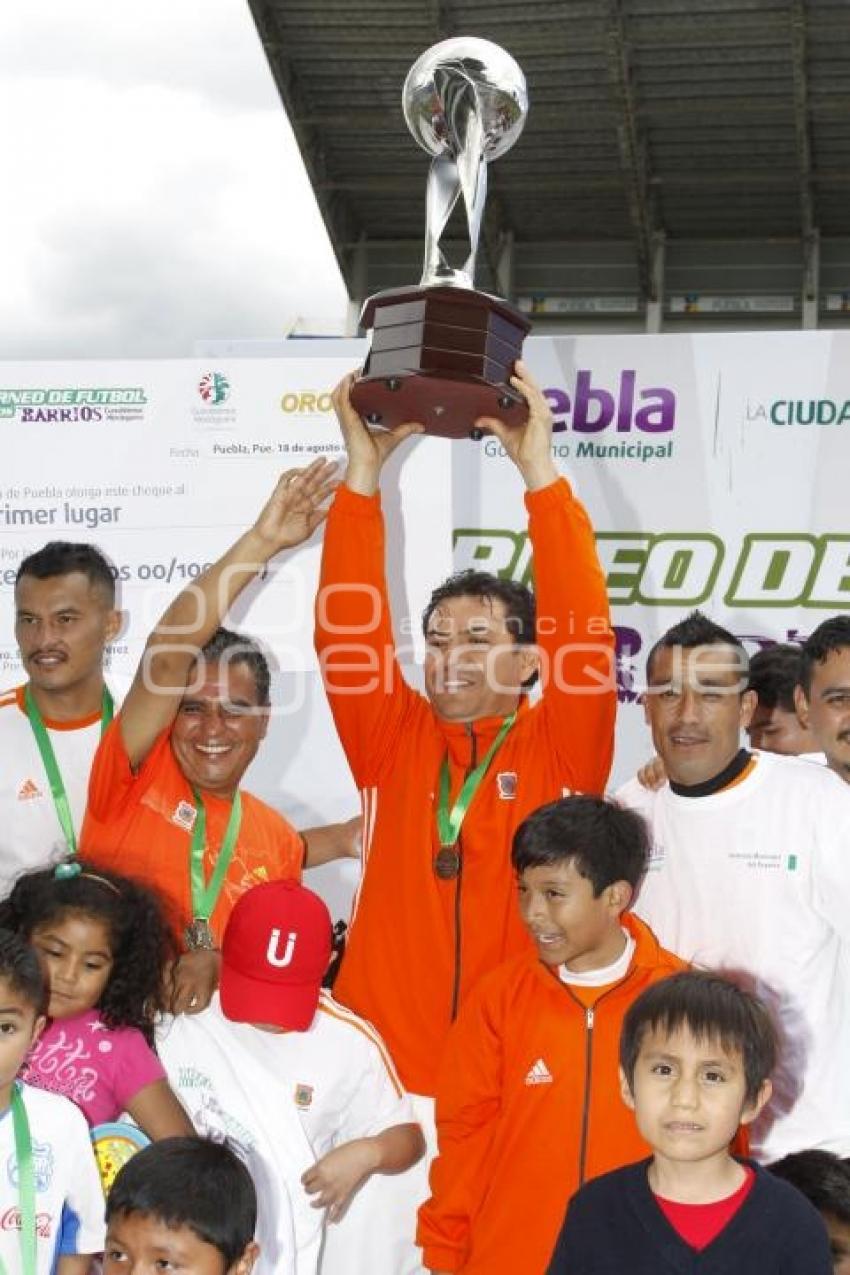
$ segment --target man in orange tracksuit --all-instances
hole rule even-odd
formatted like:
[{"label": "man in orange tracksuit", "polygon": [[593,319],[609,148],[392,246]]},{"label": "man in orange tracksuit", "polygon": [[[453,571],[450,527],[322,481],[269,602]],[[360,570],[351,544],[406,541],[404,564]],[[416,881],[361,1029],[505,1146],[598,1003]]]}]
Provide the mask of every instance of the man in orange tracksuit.
[{"label": "man in orange tracksuit", "polygon": [[432,1198],[421,1208],[418,1240],[424,1251],[424,1265],[435,1275],[544,1275],[570,1198],[583,1181],[650,1154],[619,1094],[618,1069],[620,1027],[627,1008],[648,985],[685,967],[683,961],[662,949],[645,923],[626,911],[648,860],[648,831],[639,815],[599,798],[577,795],[542,807],[521,824],[514,839],[513,860],[519,879],[520,911],[538,950],[511,959],[481,981],[464,1006],[447,1040],[437,1091],[438,1156],[431,1169]]},{"label": "man in orange tracksuit", "polygon": [[[331,707],[364,807],[363,874],[334,995],[381,1030],[407,1088],[415,1094],[432,1096],[445,1037],[458,1008],[482,975],[529,944],[518,914],[509,847],[516,827],[531,810],[567,791],[602,792],[611,764],[616,699],[611,628],[605,584],[588,516],[552,463],[552,416],[542,393],[519,363],[513,383],[530,405],[527,425],[511,428],[488,418],[478,423],[495,433],[525,481],[536,588],[536,643],[533,599],[524,587],[480,573],[455,578],[436,592],[426,615],[426,699],[407,685],[396,662],[384,567],[384,532],[377,484],[383,462],[399,441],[422,428],[413,424],[372,434],[349,402],[350,376],[335,390],[334,401],[348,451],[348,469],[328,516],[317,605],[317,647]],[[540,702],[530,707],[525,692],[539,669],[543,686]],[[476,787],[474,773],[497,742],[498,748]]]}]

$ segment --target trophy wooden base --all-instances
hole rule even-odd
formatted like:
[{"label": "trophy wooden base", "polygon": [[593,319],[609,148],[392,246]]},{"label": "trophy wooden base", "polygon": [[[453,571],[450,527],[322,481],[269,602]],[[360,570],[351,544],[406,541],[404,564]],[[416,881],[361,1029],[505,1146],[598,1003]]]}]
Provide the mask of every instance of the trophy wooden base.
[{"label": "trophy wooden base", "polygon": [[353,386],[351,398],[356,410],[371,424],[387,428],[409,421],[422,422],[426,433],[453,438],[480,437],[474,423],[481,416],[494,416],[510,424],[523,425],[529,413],[525,401],[508,382],[531,324],[524,315],[500,299],[474,290],[443,286],[389,290],[368,298],[361,316],[361,327],[372,329],[371,347],[362,373]]}]

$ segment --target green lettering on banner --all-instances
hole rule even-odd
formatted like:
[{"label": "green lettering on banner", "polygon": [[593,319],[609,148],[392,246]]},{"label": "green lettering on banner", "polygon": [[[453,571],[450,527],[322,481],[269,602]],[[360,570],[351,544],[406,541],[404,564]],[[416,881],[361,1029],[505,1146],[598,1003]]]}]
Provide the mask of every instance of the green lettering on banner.
[{"label": "green lettering on banner", "polygon": [[698,606],[710,596],[725,556],[725,546],[721,539],[709,533],[665,533],[654,537],[634,601],[645,606]]},{"label": "green lettering on banner", "polygon": [[611,604],[628,605],[633,603],[653,537],[649,534],[631,533],[597,532],[596,536],[597,548],[606,576],[606,586]]},{"label": "green lettering on banner", "polygon": [[[788,531],[784,533],[747,533],[742,540],[723,601],[730,608],[766,608],[798,605],[823,610],[850,610],[850,534],[828,533],[816,536]],[[726,544],[715,534],[694,532],[653,534],[646,532],[596,532],[597,547],[611,604],[620,606],[681,607],[699,606],[712,596],[727,553]],[[502,577],[529,584],[533,581],[531,547],[527,534],[502,528],[459,528],[454,531],[455,569],[482,568]]]},{"label": "green lettering on banner", "polygon": [[802,601],[803,606],[829,610],[850,609],[850,535],[838,534],[824,534],[818,538],[818,548],[814,567],[812,571],[806,596]]},{"label": "green lettering on banner", "polygon": [[817,543],[815,538],[804,533],[748,533],[744,538],[741,552],[724,599],[728,606],[786,607],[800,604],[807,595],[809,581],[813,572]]},{"label": "green lettering on banner", "polygon": [[525,533],[516,533],[502,529],[479,529],[457,528],[452,535],[456,570],[474,569],[483,570],[507,579],[518,579],[518,568],[527,537]]}]

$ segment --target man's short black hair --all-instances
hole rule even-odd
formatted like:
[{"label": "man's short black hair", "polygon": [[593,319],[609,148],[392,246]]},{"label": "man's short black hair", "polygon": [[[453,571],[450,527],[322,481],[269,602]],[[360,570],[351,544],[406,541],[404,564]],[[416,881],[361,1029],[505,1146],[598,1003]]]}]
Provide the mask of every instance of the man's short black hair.
[{"label": "man's short black hair", "polygon": [[641,815],[610,800],[586,795],[575,795],[551,802],[537,809],[520,824],[514,835],[512,847],[512,865],[519,875],[528,868],[573,861],[577,872],[592,883],[594,897],[599,897],[608,886],[623,879],[635,890],[647,866],[650,846],[648,827]]},{"label": "man's short black hair", "polygon": [[504,605],[506,617],[506,627],[518,644],[532,644],[535,640],[535,597],[531,590],[523,584],[488,573],[469,569],[453,574],[433,590],[422,617],[423,634],[427,637],[429,622],[434,612],[446,600],[462,597],[472,597],[484,601],[498,600]]},{"label": "man's short black hair", "polygon": [[208,663],[223,661],[230,665],[244,664],[250,669],[255,683],[258,706],[268,706],[270,702],[270,669],[267,657],[256,640],[248,636],[220,626],[201,650],[201,658]]},{"label": "man's short black hair", "polygon": [[742,674],[747,671],[748,663],[746,651],[739,638],[710,619],[699,610],[695,610],[661,636],[651,648],[647,657],[646,666],[647,684],[651,679],[652,665],[656,653],[663,648],[681,647],[687,649],[719,644],[732,646],[740,652],[740,669]]},{"label": "man's short black hair", "polygon": [[740,1054],[744,1067],[747,1103],[755,1100],[764,1081],[769,1078],[775,1066],[777,1053],[777,1035],[771,1016],[762,1001],[730,979],[712,972],[691,970],[675,974],[650,986],[632,1004],[625,1015],[620,1040],[620,1063],[630,1088],[634,1088],[634,1072],[644,1038],[651,1031],[671,1035],[683,1028],[699,1041],[718,1040],[726,1051]]},{"label": "man's short black hair", "polygon": [[40,963],[36,952],[20,935],[5,929],[0,929],[0,977],[39,1015],[46,1005],[46,986]]},{"label": "man's short black hair", "polygon": [[850,1163],[831,1152],[819,1149],[809,1149],[787,1155],[782,1159],[768,1166],[770,1172],[790,1183],[808,1199],[821,1214],[825,1213],[850,1226]]},{"label": "man's short black hair", "polygon": [[106,1224],[116,1215],[142,1214],[151,1216],[168,1227],[187,1227],[222,1254],[226,1270],[239,1260],[254,1237],[257,1214],[257,1202],[254,1184],[246,1166],[229,1145],[198,1137],[185,1136],[162,1139],[151,1144],[131,1158],[118,1173],[106,1201]]},{"label": "man's short black hair", "polygon": [[110,608],[115,606],[115,572],[103,554],[92,544],[61,541],[52,541],[22,560],[16,573],[16,586],[23,576],[45,579],[79,572],[86,576],[92,586],[101,588],[108,600]]},{"label": "man's short black hair", "polygon": [[821,623],[803,643],[801,650],[800,683],[807,698],[810,693],[814,665],[823,663],[831,653],[850,647],[850,615],[838,615],[829,618]]},{"label": "man's short black hair", "polygon": [[[435,611],[447,600],[463,597],[472,597],[484,602],[500,601],[504,606],[506,627],[516,643],[529,645],[535,643],[536,629],[536,602],[533,592],[525,585],[490,573],[469,569],[455,573],[434,589],[422,615],[423,634],[427,639],[431,617]],[[528,690],[537,679],[538,673],[536,669],[523,685]]]},{"label": "man's short black hair", "polygon": [[799,645],[787,643],[777,643],[750,656],[748,688],[756,693],[759,706],[768,709],[780,708],[786,712],[795,713],[794,690],[800,679],[801,659],[801,649]]}]

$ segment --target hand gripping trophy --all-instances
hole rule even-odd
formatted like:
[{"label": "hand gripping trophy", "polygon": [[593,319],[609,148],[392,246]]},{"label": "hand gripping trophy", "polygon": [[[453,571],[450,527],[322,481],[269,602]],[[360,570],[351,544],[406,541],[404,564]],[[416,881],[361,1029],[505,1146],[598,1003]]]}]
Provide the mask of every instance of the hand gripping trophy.
[{"label": "hand gripping trophy", "polygon": [[[509,53],[487,40],[462,37],[445,40],[425,52],[411,68],[402,91],[405,120],[416,141],[433,156],[428,178],[424,267],[420,287],[387,290],[367,299],[361,317],[361,326],[372,329],[371,347],[361,376],[354,385],[351,402],[370,423],[389,428],[406,420],[420,420],[428,433],[452,437],[470,436],[478,416],[496,416],[510,423],[522,424],[527,416],[526,404],[507,381],[531,324],[521,313],[502,300],[473,289],[474,271],[486,195],[488,162],[509,150],[523,129],[528,107],[525,77]],[[459,269],[449,263],[441,240],[459,198],[465,213],[469,253]]]}]

